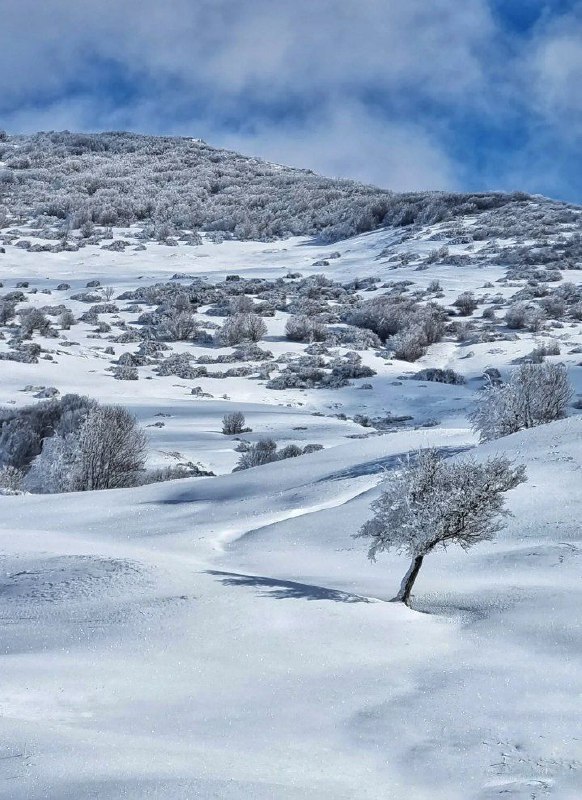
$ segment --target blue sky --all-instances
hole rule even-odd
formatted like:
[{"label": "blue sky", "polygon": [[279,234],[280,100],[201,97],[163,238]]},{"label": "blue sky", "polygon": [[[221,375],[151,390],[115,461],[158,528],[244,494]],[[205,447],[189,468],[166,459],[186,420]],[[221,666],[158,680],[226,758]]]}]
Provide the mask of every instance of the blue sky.
[{"label": "blue sky", "polygon": [[522,189],[582,203],[582,91],[582,0],[219,0],[82,0],[0,0],[0,126],[13,133],[40,130],[127,130],[201,137],[210,143],[332,175],[352,177],[397,190],[440,189]]}]

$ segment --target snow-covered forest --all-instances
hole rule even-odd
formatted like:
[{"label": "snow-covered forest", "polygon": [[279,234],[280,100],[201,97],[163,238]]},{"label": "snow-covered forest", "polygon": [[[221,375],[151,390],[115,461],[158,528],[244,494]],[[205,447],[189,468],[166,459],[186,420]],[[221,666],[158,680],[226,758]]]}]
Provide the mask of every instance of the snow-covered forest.
[{"label": "snow-covered forest", "polygon": [[0,137],[0,608],[3,646],[0,656],[0,797],[15,800],[219,799],[224,800],[492,800],[496,798],[576,800],[582,793],[580,630],[580,471],[582,467],[582,208],[526,194],[398,194],[243,157],[190,138],[62,133]]}]

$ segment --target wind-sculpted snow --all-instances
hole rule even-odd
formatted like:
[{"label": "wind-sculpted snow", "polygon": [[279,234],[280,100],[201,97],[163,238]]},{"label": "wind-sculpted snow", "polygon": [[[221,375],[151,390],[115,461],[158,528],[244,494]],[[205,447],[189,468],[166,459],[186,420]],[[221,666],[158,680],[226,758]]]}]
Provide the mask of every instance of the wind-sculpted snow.
[{"label": "wind-sculpted snow", "polygon": [[[377,476],[357,467],[378,460],[383,445],[397,455],[406,437],[371,439],[314,455],[303,475],[288,462],[205,480],[104,492],[104,503],[87,502],[89,495],[2,498],[6,584],[23,587],[2,598],[4,628],[18,632],[21,646],[3,657],[1,732],[13,764],[0,775],[13,798],[163,797],[216,796],[222,798],[320,798],[435,797],[477,800],[498,796],[575,798],[581,786],[576,697],[581,687],[576,655],[579,650],[579,474],[582,464],[582,432],[578,420],[567,420],[507,437],[504,452],[526,464],[538,501],[534,508],[527,483],[510,496],[514,517],[502,539],[466,553],[435,555],[427,564],[417,590],[420,614],[382,601],[391,595],[403,562],[392,555],[371,569],[360,546],[351,537],[377,488]],[[55,606],[49,586],[60,586],[60,609],[51,626],[45,616],[42,647],[29,654],[23,644],[36,634],[29,616],[40,603]],[[229,520],[239,526],[225,551],[223,535]],[[308,509],[317,488],[327,507]],[[496,450],[489,444],[473,451],[481,459]],[[338,480],[333,467],[342,471],[363,476]],[[152,613],[154,597],[165,603],[163,612]],[[86,602],[87,618],[80,620],[75,609]],[[134,612],[127,615],[127,592],[131,593]],[[18,616],[7,616],[18,595]]]}]

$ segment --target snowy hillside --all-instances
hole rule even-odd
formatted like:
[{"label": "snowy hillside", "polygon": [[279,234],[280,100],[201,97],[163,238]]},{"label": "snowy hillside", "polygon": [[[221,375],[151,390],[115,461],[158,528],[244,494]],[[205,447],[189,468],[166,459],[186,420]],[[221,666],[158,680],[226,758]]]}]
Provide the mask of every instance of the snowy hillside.
[{"label": "snowy hillside", "polygon": [[[80,137],[48,134],[0,141],[0,284],[0,608],[4,646],[0,658],[0,797],[12,800],[164,799],[277,800],[491,800],[498,797],[573,800],[582,796],[580,629],[580,517],[582,298],[582,209],[522,195],[404,197],[255,162],[184,139],[175,145],[179,176],[188,149],[205,178],[171,181],[171,141],[123,137],[124,148],[111,149],[112,136]],[[384,555],[371,565],[357,533],[385,479],[408,454],[428,445],[451,457],[503,454],[526,466],[529,480],[506,497],[513,516],[497,541],[428,555],[415,589],[414,610],[391,602],[407,564],[403,556]],[[122,489],[70,492],[65,455],[80,411],[71,393],[129,409],[147,436],[145,461]],[[508,379],[522,363],[564,364],[574,391],[567,418],[479,445],[468,415],[485,388]],[[245,469],[265,439],[273,442],[268,463]],[[209,163],[223,172],[224,184],[215,192],[204,183]],[[98,215],[125,194],[127,218]],[[223,416],[243,413],[241,430],[223,433]],[[136,204],[140,193],[152,203],[137,220]],[[192,209],[212,196],[216,199],[194,220]],[[234,172],[247,178],[242,195],[232,183]],[[172,216],[187,195],[188,218]],[[86,185],[90,172],[99,177],[93,195]],[[140,158],[142,176],[126,191]],[[377,212],[354,224],[371,202]],[[360,234],[334,241],[342,230]],[[162,144],[157,165],[150,149]]]},{"label": "snowy hillside", "polygon": [[[139,223],[141,239],[177,240],[196,245],[198,229],[218,237],[269,240],[295,235],[317,235],[330,242],[388,224],[400,226],[418,222],[425,224],[504,207],[528,199],[527,195],[426,193],[397,194],[351,181],[325,178],[309,171],[288,168],[211,147],[199,139],[144,136],[124,133],[80,134],[65,132],[40,133],[32,136],[8,136],[0,131],[0,202],[8,207],[7,219],[32,217],[41,237],[51,239],[58,232],[82,229],[85,241],[96,235],[93,225],[109,226]],[[561,210],[564,204],[546,201],[551,211]]]}]

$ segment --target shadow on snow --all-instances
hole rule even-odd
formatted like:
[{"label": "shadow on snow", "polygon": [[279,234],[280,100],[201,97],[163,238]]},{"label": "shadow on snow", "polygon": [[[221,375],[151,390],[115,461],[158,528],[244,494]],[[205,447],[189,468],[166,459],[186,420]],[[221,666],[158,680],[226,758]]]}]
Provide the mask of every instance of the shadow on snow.
[{"label": "shadow on snow", "polygon": [[[322,482],[333,480],[340,480],[359,477],[367,475],[371,475],[399,468],[401,464],[405,461],[408,455],[414,460],[417,452],[413,451],[409,453],[401,453],[354,465],[343,470],[324,476],[317,481]],[[455,456],[474,448],[471,444],[467,446],[447,447],[440,447],[436,448],[441,455],[446,458]]]},{"label": "shadow on snow", "polygon": [[315,585],[301,583],[260,576],[212,570],[207,570],[206,573],[215,576],[226,586],[236,586],[259,587],[265,590],[261,592],[262,596],[278,599],[290,599],[323,600],[345,603],[366,603],[373,602],[372,599],[338,590],[331,589]]}]

